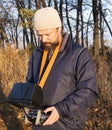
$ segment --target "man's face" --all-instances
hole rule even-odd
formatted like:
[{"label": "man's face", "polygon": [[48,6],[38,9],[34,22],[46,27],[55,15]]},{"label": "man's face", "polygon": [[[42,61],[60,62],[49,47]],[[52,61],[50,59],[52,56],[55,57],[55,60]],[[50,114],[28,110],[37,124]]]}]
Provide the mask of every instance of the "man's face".
[{"label": "man's face", "polygon": [[41,30],[37,31],[37,34],[40,40],[41,42],[42,40],[42,44],[45,49],[50,50],[55,48],[59,43],[59,38],[61,34],[61,29],[59,28],[54,28],[56,29]]}]

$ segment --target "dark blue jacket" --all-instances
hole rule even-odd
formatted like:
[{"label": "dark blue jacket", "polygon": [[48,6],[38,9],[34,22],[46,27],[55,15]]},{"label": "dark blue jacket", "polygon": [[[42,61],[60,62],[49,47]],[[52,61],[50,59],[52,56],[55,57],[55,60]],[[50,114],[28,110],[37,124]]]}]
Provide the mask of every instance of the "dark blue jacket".
[{"label": "dark blue jacket", "polygon": [[[59,121],[50,126],[40,127],[35,127],[35,129],[33,130],[82,130],[84,129],[87,116],[87,109],[93,105],[93,104],[96,100],[98,96],[98,91],[96,83],[96,77],[93,60],[87,50],[88,49],[84,49],[73,41],[70,36],[67,39],[65,35],[66,40],[62,40],[66,43],[61,43],[65,45],[61,48],[54,64],[43,89],[44,97],[44,106],[55,106],[59,113],[60,117]],[[28,71],[27,80],[29,82],[33,82],[37,83],[39,74],[41,60],[42,58],[43,51],[41,47],[40,47],[36,49],[36,50],[33,54],[29,62],[29,67]]]}]

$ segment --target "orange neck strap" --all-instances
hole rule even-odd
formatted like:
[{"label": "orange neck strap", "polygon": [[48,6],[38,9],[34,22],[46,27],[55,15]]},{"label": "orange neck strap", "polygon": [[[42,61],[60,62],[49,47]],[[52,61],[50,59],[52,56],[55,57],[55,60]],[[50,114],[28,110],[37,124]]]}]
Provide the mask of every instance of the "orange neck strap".
[{"label": "orange neck strap", "polygon": [[[61,43],[61,39],[59,43],[59,44],[55,49],[53,54],[50,60],[44,73],[39,83],[39,85],[42,89],[43,88],[49,74],[53,65],[56,58],[58,54],[60,47]],[[39,76],[41,76],[44,66],[45,65],[48,53],[48,51],[46,50],[44,50],[41,64],[40,72]]]}]

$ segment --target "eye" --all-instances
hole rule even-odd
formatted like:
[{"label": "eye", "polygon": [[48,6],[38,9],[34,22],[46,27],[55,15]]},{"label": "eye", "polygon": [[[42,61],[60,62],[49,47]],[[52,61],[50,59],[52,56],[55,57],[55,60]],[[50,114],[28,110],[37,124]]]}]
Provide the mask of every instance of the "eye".
[{"label": "eye", "polygon": [[46,37],[47,35],[47,37],[51,35],[49,34],[45,34]]},{"label": "eye", "polygon": [[38,35],[39,39],[41,40],[42,39],[42,35]]}]

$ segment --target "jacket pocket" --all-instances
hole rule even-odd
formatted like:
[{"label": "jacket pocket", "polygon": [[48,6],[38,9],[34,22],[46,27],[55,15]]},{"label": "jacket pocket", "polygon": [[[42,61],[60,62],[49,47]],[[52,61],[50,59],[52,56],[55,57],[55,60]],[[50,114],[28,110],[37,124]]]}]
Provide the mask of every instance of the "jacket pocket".
[{"label": "jacket pocket", "polygon": [[71,118],[64,118],[62,121],[65,126],[67,130],[84,130],[86,122],[87,116],[87,110],[78,110],[74,112]]}]

